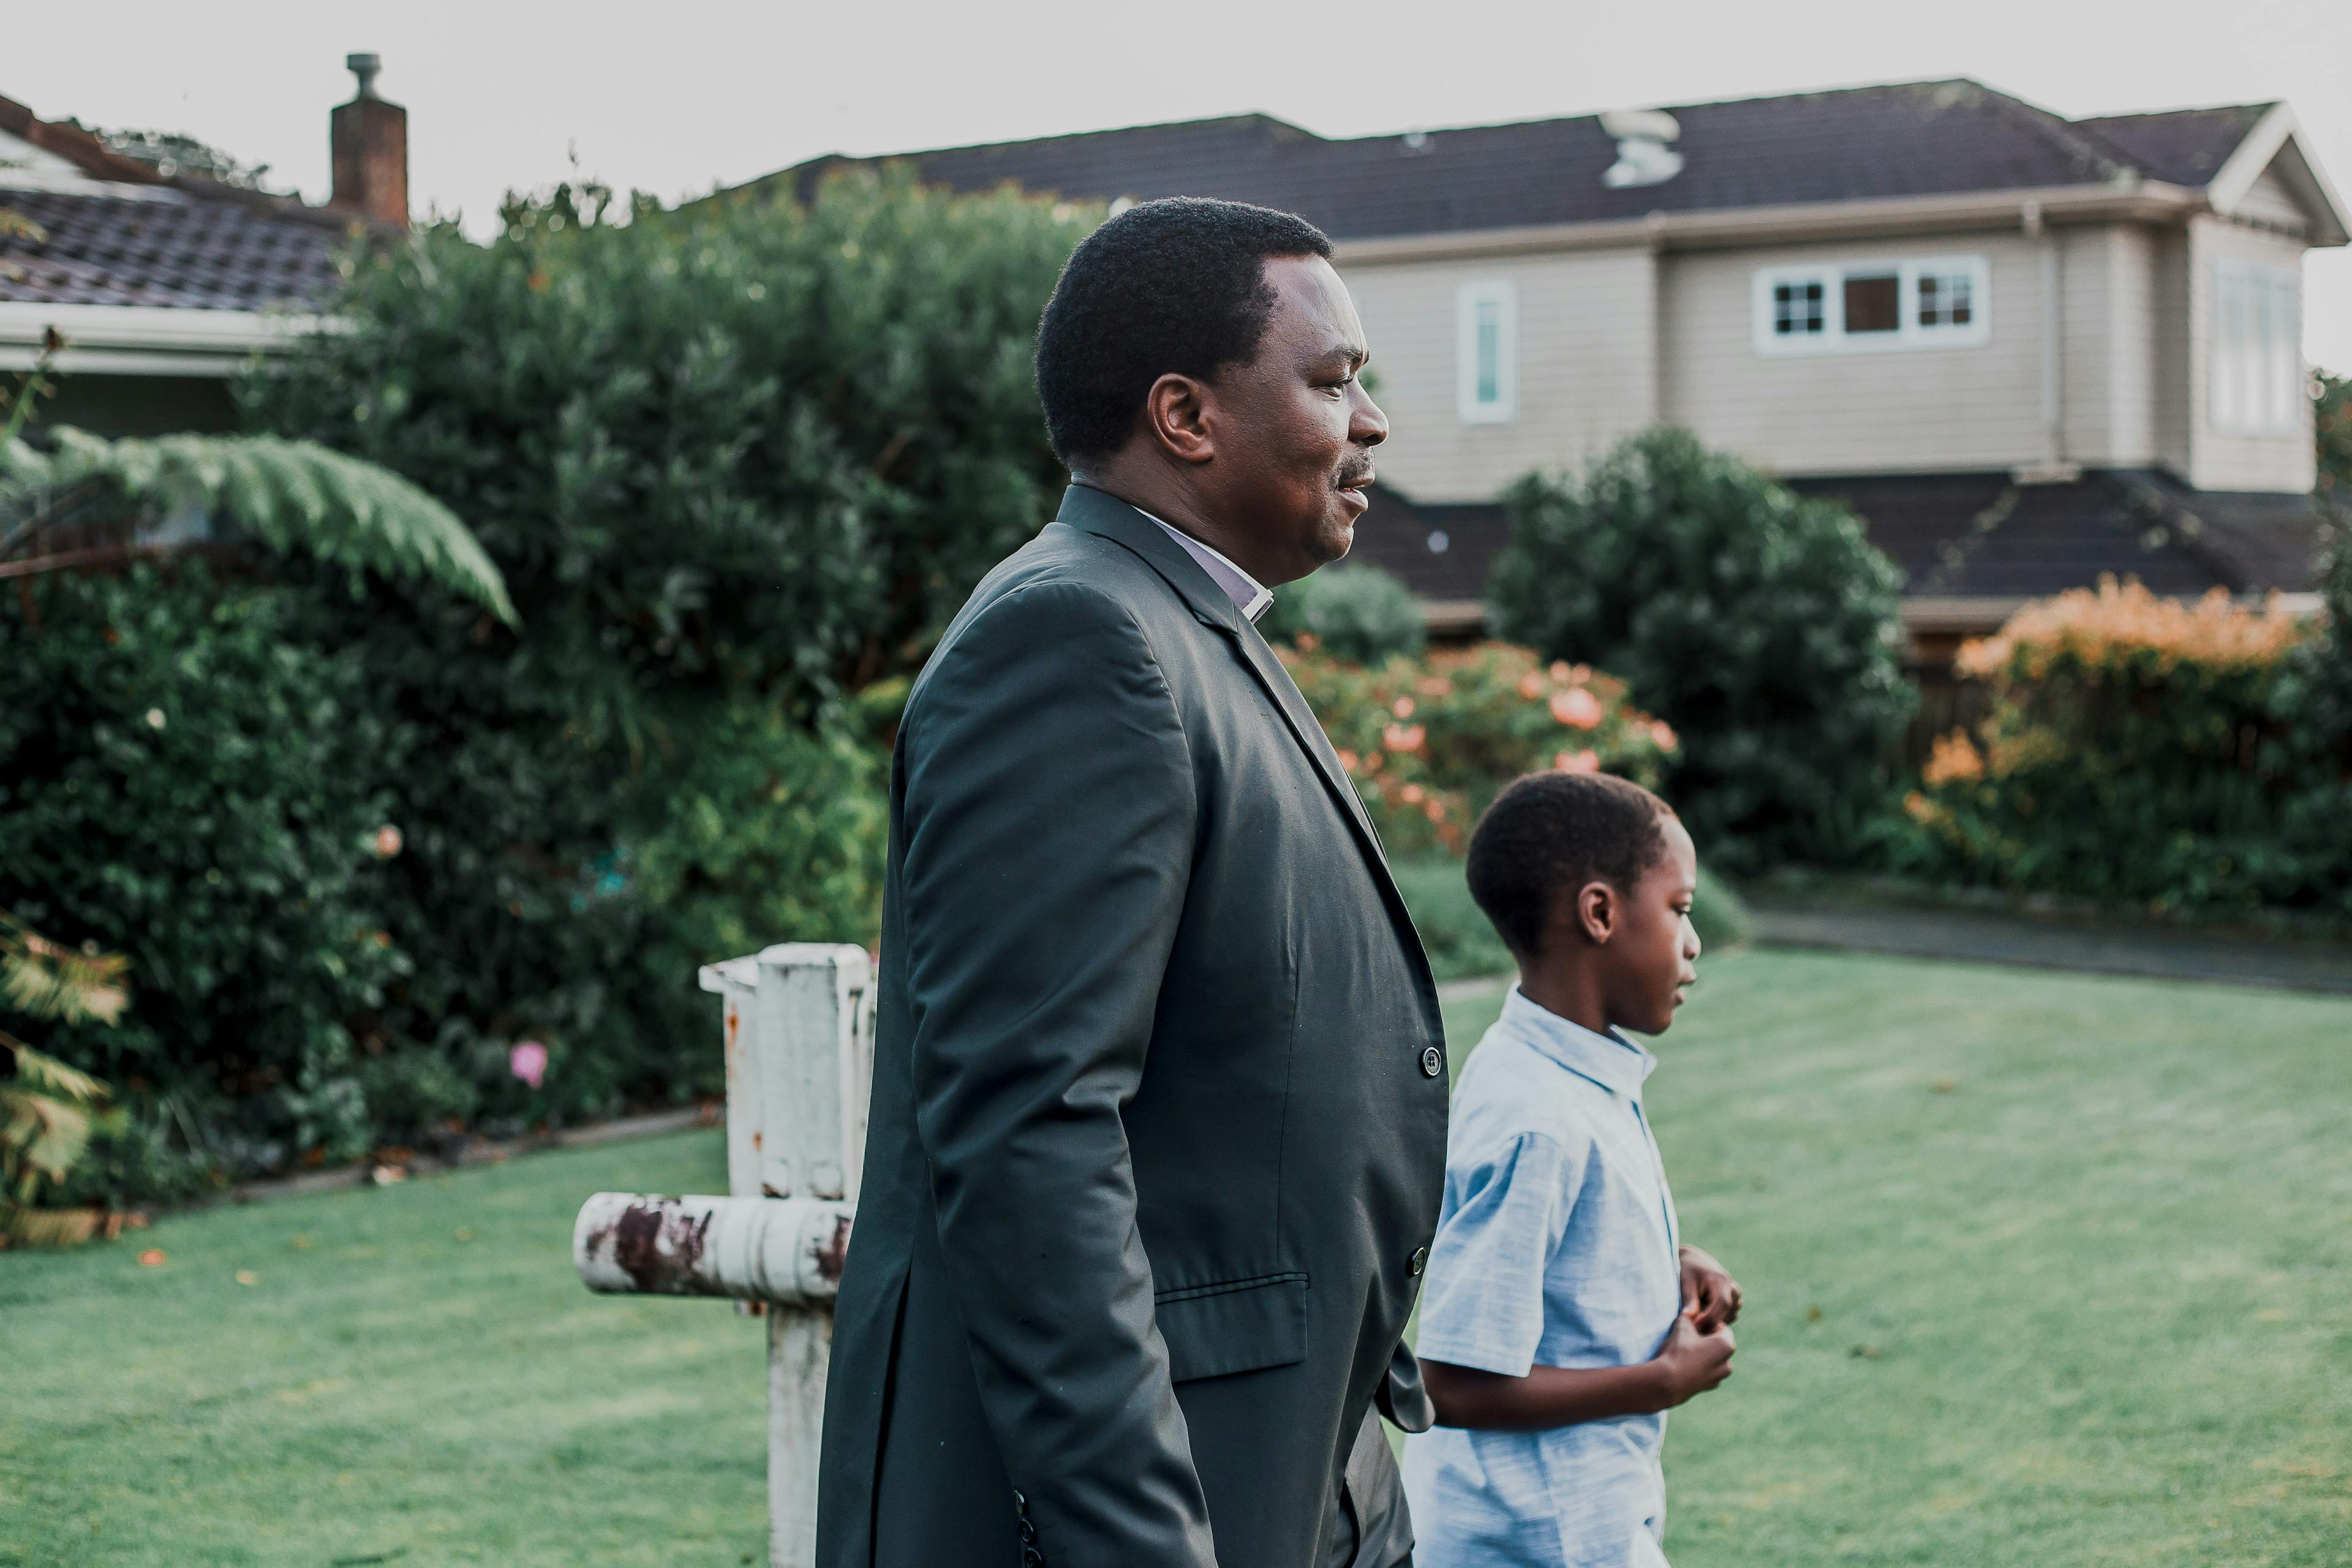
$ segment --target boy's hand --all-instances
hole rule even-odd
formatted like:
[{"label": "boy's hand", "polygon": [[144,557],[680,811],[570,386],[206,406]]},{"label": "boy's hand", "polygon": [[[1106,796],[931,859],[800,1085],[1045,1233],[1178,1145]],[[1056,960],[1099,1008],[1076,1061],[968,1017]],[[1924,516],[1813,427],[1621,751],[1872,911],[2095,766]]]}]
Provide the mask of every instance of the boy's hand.
[{"label": "boy's hand", "polygon": [[1718,1385],[1731,1375],[1735,1341],[1727,1326],[1704,1331],[1697,1325],[1696,1310],[1687,1309],[1677,1317],[1666,1341],[1652,1363],[1661,1380],[1662,1408],[1671,1408]]},{"label": "boy's hand", "polygon": [[1679,1248],[1682,1301],[1686,1313],[1696,1308],[1697,1328],[1705,1333],[1735,1322],[1741,1306],[1741,1289],[1717,1260],[1698,1248],[1684,1245]]}]

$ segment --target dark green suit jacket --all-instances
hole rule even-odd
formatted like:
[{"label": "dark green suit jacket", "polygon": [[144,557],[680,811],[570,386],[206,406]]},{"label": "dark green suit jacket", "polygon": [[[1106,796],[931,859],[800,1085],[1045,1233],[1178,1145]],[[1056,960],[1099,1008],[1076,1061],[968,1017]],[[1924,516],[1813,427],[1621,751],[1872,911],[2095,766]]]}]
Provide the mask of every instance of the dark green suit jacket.
[{"label": "dark green suit jacket", "polygon": [[1074,485],[1056,521],[989,575],[948,630],[909,697],[894,762],[873,1098],[861,1201],[839,1298],[823,1443],[818,1563],[825,1568],[1310,1568],[1327,1549],[1348,1458],[1375,1398],[1411,1425],[1427,1424],[1417,1369],[1400,1343],[1440,1203],[1448,1094],[1438,1004],[1425,959],[1355,790],[1285,668],[1210,577],[1145,515],[1099,490]]}]

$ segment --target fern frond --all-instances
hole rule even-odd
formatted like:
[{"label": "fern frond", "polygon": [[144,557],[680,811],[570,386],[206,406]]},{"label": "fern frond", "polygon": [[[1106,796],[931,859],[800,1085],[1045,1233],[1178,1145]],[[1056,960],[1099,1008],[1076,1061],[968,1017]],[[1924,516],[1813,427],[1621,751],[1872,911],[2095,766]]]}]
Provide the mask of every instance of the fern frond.
[{"label": "fern frond", "polygon": [[57,428],[51,451],[38,451],[19,439],[0,449],[0,511],[37,496],[99,483],[165,510],[196,505],[235,524],[274,551],[309,555],[348,568],[437,583],[487,607],[509,626],[519,624],[500,574],[463,522],[425,490],[391,471],[310,442],[270,437],[182,435],[109,440],[68,426]]},{"label": "fern frond", "polygon": [[56,1018],[72,1024],[94,1021],[111,1026],[119,1018],[130,997],[122,983],[129,963],[121,955],[73,950],[45,939],[5,912],[0,910],[0,991],[16,1009],[40,1018]]},{"label": "fern frond", "polygon": [[[92,1129],[88,1110],[50,1097],[15,1089],[0,1088],[0,1142],[5,1142],[14,1163],[55,1183],[62,1181],[87,1150]],[[29,1197],[29,1182],[20,1186],[20,1195]]]},{"label": "fern frond", "polygon": [[109,1086],[101,1080],[37,1051],[0,1032],[0,1043],[14,1050],[16,1063],[16,1081],[24,1091],[59,1096],[83,1106],[100,1104],[110,1094]]}]

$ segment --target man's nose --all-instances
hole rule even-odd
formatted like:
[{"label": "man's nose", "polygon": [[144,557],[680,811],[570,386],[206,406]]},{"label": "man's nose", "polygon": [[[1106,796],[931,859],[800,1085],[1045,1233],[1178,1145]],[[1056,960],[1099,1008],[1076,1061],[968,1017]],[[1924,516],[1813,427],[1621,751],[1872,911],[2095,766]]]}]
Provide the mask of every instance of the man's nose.
[{"label": "man's nose", "polygon": [[1359,385],[1350,419],[1349,438],[1352,443],[1367,447],[1379,445],[1385,440],[1389,432],[1389,424],[1384,413]]}]

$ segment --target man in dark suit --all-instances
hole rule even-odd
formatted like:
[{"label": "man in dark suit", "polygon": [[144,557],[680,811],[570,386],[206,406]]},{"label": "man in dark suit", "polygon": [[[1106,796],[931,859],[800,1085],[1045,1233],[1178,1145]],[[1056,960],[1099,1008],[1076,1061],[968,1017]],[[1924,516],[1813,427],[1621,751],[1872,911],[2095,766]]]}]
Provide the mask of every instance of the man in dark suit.
[{"label": "man in dark suit", "polygon": [[1290,214],[1184,199],[1135,206],[1079,245],[1042,321],[1036,368],[1051,439],[1075,477],[1057,520],[988,576],[950,626],[909,697],[894,761],[873,1100],[861,1205],[839,1297],[822,1459],[819,1562],[826,1568],[1383,1568],[1410,1560],[1411,1534],[1374,1403],[1408,1427],[1428,1424],[1416,1366],[1400,1342],[1440,1206],[1448,1083],[1436,995],[1423,952],[1353,785],[1286,671],[1253,625],[1268,592],[1346,553],[1386,422],[1360,383],[1365,337],[1319,231]]}]

